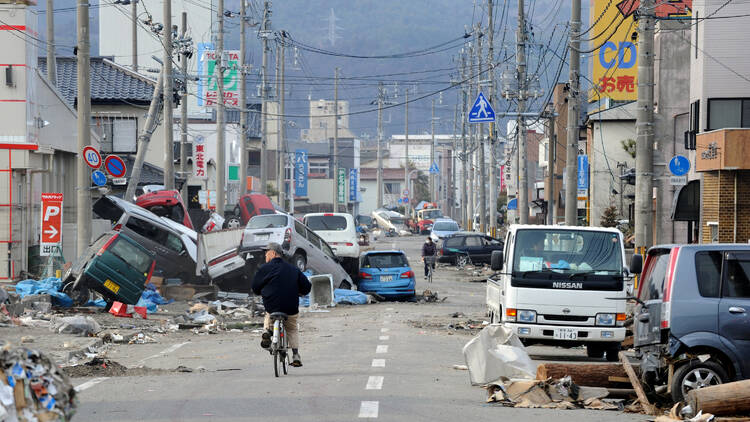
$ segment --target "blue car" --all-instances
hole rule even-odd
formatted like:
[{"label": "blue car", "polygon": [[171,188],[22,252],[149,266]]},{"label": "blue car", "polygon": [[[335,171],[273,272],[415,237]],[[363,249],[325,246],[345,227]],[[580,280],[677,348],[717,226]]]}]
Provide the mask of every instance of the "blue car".
[{"label": "blue car", "polygon": [[358,289],[363,292],[371,292],[389,298],[410,298],[415,296],[415,274],[409,265],[406,255],[401,251],[370,251],[362,254],[360,258],[360,269]]}]

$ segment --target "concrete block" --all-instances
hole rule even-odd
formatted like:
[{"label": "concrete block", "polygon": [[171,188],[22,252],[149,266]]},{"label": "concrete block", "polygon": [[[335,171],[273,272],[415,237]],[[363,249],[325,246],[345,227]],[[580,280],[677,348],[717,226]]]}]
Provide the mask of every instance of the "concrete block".
[{"label": "concrete block", "polygon": [[310,306],[324,307],[325,306],[335,306],[333,280],[331,275],[326,274],[324,275],[315,275],[308,278],[312,286],[310,294]]}]

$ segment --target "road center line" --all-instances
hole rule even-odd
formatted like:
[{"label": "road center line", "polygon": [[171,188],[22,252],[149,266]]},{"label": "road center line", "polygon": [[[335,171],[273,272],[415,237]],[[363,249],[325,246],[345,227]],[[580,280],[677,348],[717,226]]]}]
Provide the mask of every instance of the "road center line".
[{"label": "road center line", "polygon": [[388,353],[388,345],[378,345],[376,349],[376,354],[383,354]]},{"label": "road center line", "polygon": [[183,346],[189,343],[190,342],[184,342],[182,343],[178,343],[174,344],[160,352],[151,356],[147,357],[143,359],[138,362],[140,364],[145,363],[145,361],[155,358],[161,357],[177,350]]},{"label": "road center line", "polygon": [[96,385],[97,384],[109,379],[109,377],[99,377],[85,382],[79,385],[74,388],[76,392],[81,392],[90,388]]},{"label": "road center line", "polygon": [[389,331],[391,329],[387,328],[381,328],[381,333],[385,333]]},{"label": "road center line", "polygon": [[359,418],[377,418],[379,409],[379,401],[362,401],[359,414]]},{"label": "road center line", "polygon": [[385,309],[388,311],[392,311],[395,309],[391,307],[390,307]]},{"label": "road center line", "polygon": [[366,390],[381,390],[383,385],[384,377],[385,376],[370,376],[367,381]]},{"label": "road center line", "polygon": [[372,367],[377,367],[384,368],[386,364],[386,360],[384,359],[373,359],[372,362]]},{"label": "road center line", "polygon": [[383,341],[387,341],[389,340],[389,336],[388,335],[384,335],[379,337],[379,340]]}]

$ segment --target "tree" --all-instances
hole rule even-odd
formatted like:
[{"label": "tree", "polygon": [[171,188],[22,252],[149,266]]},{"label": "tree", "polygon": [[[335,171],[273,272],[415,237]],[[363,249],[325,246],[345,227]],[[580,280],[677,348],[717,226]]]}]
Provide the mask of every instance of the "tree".
[{"label": "tree", "polygon": [[600,220],[600,226],[605,227],[616,227],[618,224],[618,210],[616,206],[612,205],[604,209],[602,216]]},{"label": "tree", "polygon": [[623,149],[633,158],[635,158],[636,154],[636,141],[633,139],[627,139],[625,140],[621,140],[621,144]]}]

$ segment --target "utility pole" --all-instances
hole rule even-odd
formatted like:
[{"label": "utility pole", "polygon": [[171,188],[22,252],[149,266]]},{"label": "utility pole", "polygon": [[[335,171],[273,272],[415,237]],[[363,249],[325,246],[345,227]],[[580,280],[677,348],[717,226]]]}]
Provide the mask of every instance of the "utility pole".
[{"label": "utility pole", "polygon": [[384,92],[383,83],[380,81],[378,88],[378,123],[377,146],[377,157],[378,161],[377,178],[377,208],[383,208],[383,166],[382,153],[383,131],[383,119],[382,119],[384,100]]},{"label": "utility pole", "polygon": [[215,76],[218,89],[218,97],[216,105],[217,144],[216,181],[216,212],[223,217],[226,200],[225,188],[226,176],[225,125],[224,83],[224,0],[218,0],[217,10],[218,28],[216,54]]},{"label": "utility pole", "polygon": [[134,72],[138,72],[138,52],[137,47],[138,43],[137,41],[138,37],[137,33],[138,29],[137,4],[137,1],[131,0],[131,19],[132,51],[132,64]]},{"label": "utility pole", "polygon": [[175,181],[174,172],[174,153],[173,130],[173,73],[172,62],[173,40],[173,33],[171,13],[171,0],[163,0],[164,28],[163,28],[164,58],[164,77],[163,81],[164,85],[163,105],[164,125],[164,157],[163,161],[164,171],[164,186],[166,190],[173,190]]},{"label": "utility pole", "polygon": [[267,85],[268,63],[268,55],[269,51],[268,42],[270,19],[270,2],[265,0],[264,5],[263,19],[261,32],[262,46],[262,74],[261,83],[262,105],[261,120],[262,124],[261,137],[261,151],[260,158],[261,162],[260,171],[261,186],[260,193],[267,194],[267,172],[266,168],[268,164],[267,151],[268,126],[267,122],[268,106],[268,89]]},{"label": "utility pole", "polygon": [[282,193],[282,177],[283,173],[281,167],[282,160],[281,155],[281,139],[280,135],[283,124],[283,118],[280,114],[281,82],[281,63],[282,49],[281,42],[277,41],[275,77],[275,84],[277,104],[276,129],[276,173],[277,201],[283,208]]},{"label": "utility pole", "polygon": [[640,252],[645,254],[645,249],[653,244],[653,213],[652,209],[653,171],[654,104],[654,57],[653,53],[654,39],[654,22],[651,16],[654,5],[654,0],[642,0],[639,7],[638,34],[638,93],[636,123],[636,170],[635,209],[635,248],[645,248]]},{"label": "utility pole", "polygon": [[140,176],[143,164],[150,140],[158,124],[158,114],[161,107],[161,101],[163,89],[164,68],[162,67],[153,93],[146,120],[144,124],[144,129],[139,136],[136,156],[133,167],[124,198],[127,201],[134,202],[135,192],[140,180]]},{"label": "utility pole", "polygon": [[[414,193],[409,190],[409,122],[409,92],[408,87],[405,91],[405,170],[405,182],[404,191],[408,191],[408,195],[405,195],[407,199],[414,196]],[[405,202],[405,208],[407,216],[409,216],[410,202]]]},{"label": "utility pole", "polygon": [[47,73],[48,79],[53,86],[57,86],[56,67],[55,39],[54,32],[54,0],[47,0],[46,9],[47,39]]},{"label": "utility pole", "polygon": [[336,66],[334,74],[334,127],[333,150],[333,202],[332,200],[333,208],[333,212],[338,212],[338,132],[338,118],[339,114],[338,107],[338,76],[339,68]]},{"label": "utility pole", "polygon": [[581,0],[572,0],[570,31],[570,62],[568,100],[567,129],[566,165],[565,186],[565,224],[571,226],[577,225],[577,164],[579,129],[580,97],[579,81],[580,63],[580,42]]},{"label": "utility pole", "polygon": [[[486,220],[487,212],[487,205],[486,190],[487,186],[486,179],[485,141],[484,134],[484,123],[478,124],[478,136],[477,140],[479,149],[478,153],[479,169],[479,184],[478,182],[480,208],[479,212],[480,220],[480,233],[487,233],[487,224]],[[477,92],[482,92],[481,84],[483,64],[482,49],[482,41],[479,37],[478,42],[477,57],[478,65]],[[492,32],[492,28],[489,28],[489,32]],[[479,28],[481,32],[481,26]]]},{"label": "utility pole", "polygon": [[526,110],[526,92],[527,84],[525,47],[526,39],[524,0],[518,0],[518,33],[517,37],[518,41],[517,48],[517,76],[519,93],[518,100],[517,137],[519,183],[517,205],[517,210],[519,214],[519,224],[528,224],[529,213],[528,180],[526,137],[525,118],[523,114]]},{"label": "utility pole", "polygon": [[[285,103],[285,45],[283,41],[280,44],[281,67],[280,65],[281,81],[279,97],[279,118],[281,122],[278,135],[280,145],[276,146],[280,155],[280,176],[281,174],[280,200],[281,206],[285,208],[286,195],[285,188],[286,153],[287,148],[286,139]],[[291,191],[291,183],[290,186],[290,195],[294,195]]]},{"label": "utility pole", "polygon": [[547,154],[548,170],[547,179],[545,187],[545,197],[547,200],[547,225],[555,225],[554,217],[555,203],[554,193],[555,189],[554,185],[555,175],[555,168],[556,154],[555,154],[557,139],[555,131],[555,111],[553,106],[548,112],[549,114],[548,149]]},{"label": "utility pole", "polygon": [[[461,217],[462,225],[467,231],[469,228],[469,219],[467,211],[467,179],[468,181],[467,172],[467,116],[466,116],[468,104],[468,87],[466,83],[462,83],[462,104],[461,121],[462,125],[461,132],[461,156],[460,156],[462,168],[461,173],[461,205]],[[467,81],[466,62],[466,53],[461,51],[461,77],[462,81]]]},{"label": "utility pole", "polygon": [[[184,181],[181,192],[183,203],[188,205],[188,195],[187,182],[188,178],[187,171],[187,150],[188,140],[187,136],[188,118],[188,94],[187,73],[189,52],[187,48],[182,48],[181,74],[184,79],[181,95],[180,114],[180,174]],[[182,11],[181,20],[181,40],[185,40],[187,32],[187,13]]]},{"label": "utility pole", "polygon": [[[77,150],[78,154],[83,154],[83,149],[90,144],[91,105],[90,86],[90,45],[89,22],[89,5],[88,0],[77,0],[77,96],[78,100],[77,107]],[[77,224],[77,256],[82,255],[88,247],[91,240],[91,206],[89,169],[81,155],[76,162],[77,166],[77,214],[76,218]],[[54,13],[53,9],[48,9],[48,13]]]},{"label": "utility pole", "polygon": [[[435,101],[433,98],[432,103],[431,131],[431,138],[430,161],[430,168],[435,162]],[[430,202],[436,202],[435,185],[435,177],[437,176],[430,171]]]},{"label": "utility pole", "polygon": [[241,147],[240,162],[240,187],[239,196],[247,194],[248,147],[247,143],[248,135],[248,130],[247,125],[248,115],[246,93],[246,28],[247,24],[246,19],[246,0],[241,0],[240,11],[240,51],[239,55],[240,67],[240,90],[239,94],[240,108]]},{"label": "utility pole", "polygon": [[[497,179],[496,143],[495,122],[489,123],[489,135],[490,155],[489,159],[490,163],[489,190],[489,220],[490,234],[493,238],[497,236]],[[490,96],[489,101],[492,106],[496,106],[495,97],[496,92],[494,62],[494,39],[493,0],[488,0],[488,25],[489,29],[488,50],[488,63],[490,79]]]}]

